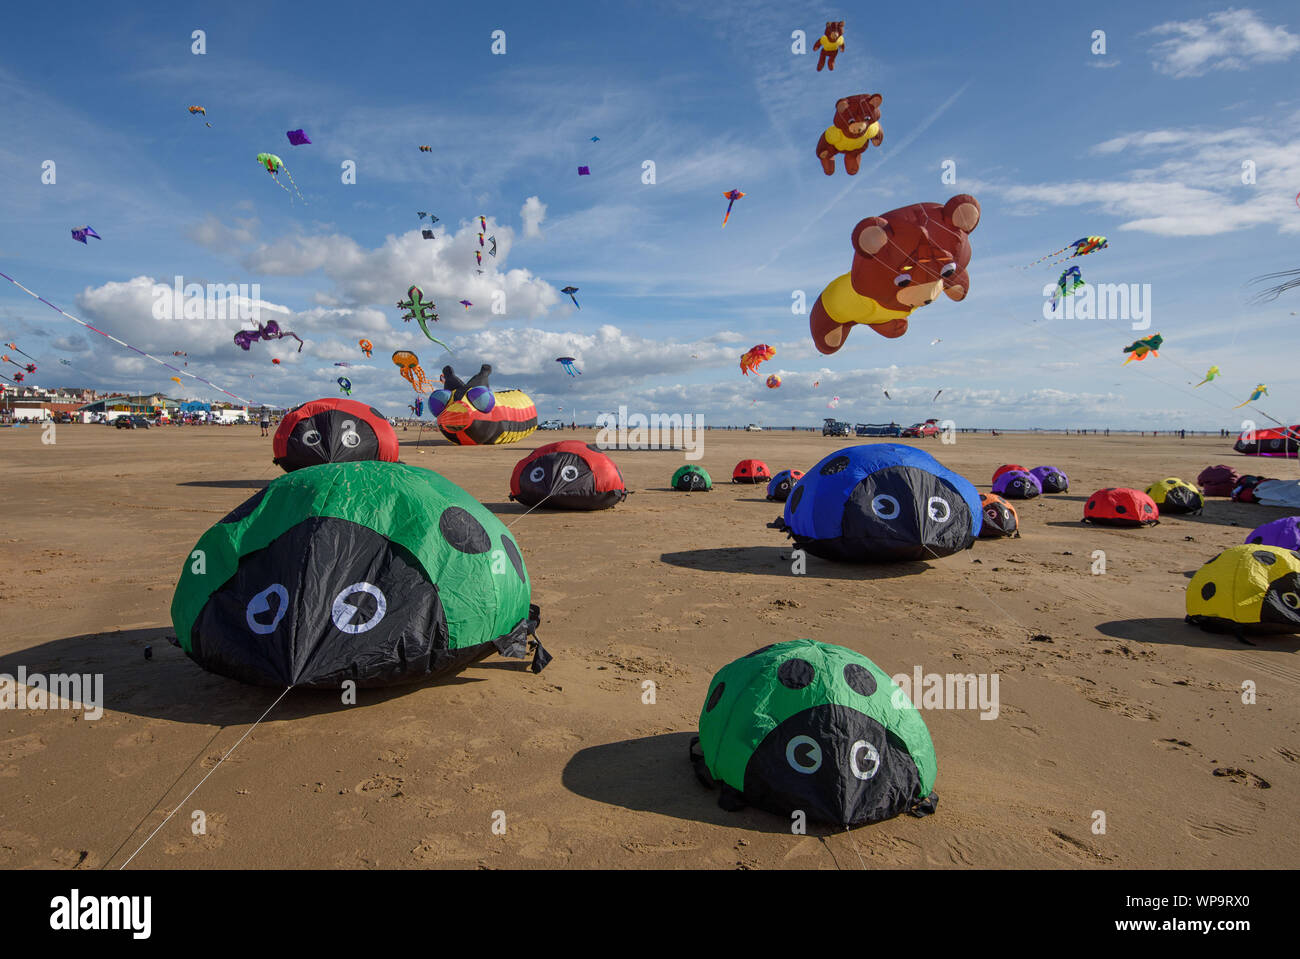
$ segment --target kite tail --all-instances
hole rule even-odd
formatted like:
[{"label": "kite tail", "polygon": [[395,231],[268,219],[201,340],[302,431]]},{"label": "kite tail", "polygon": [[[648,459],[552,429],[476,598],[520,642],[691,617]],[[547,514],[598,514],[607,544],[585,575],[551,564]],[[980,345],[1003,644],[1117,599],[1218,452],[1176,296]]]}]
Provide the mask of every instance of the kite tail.
[{"label": "kite tail", "polygon": [[296,186],[296,183],[293,179],[291,174],[286,165],[283,169],[294,188],[294,192],[298,195],[299,199],[303,200],[305,206],[308,202],[304,199]]},{"label": "kite tail", "polygon": [[273,174],[273,179],[285,192],[290,194],[292,203],[292,193],[290,193],[289,189],[282,184],[278,179],[278,177]]},{"label": "kite tail", "polygon": [[1034,261],[1021,269],[1028,269],[1046,260],[1058,255],[1073,247],[1066,247],[1048,254]]}]

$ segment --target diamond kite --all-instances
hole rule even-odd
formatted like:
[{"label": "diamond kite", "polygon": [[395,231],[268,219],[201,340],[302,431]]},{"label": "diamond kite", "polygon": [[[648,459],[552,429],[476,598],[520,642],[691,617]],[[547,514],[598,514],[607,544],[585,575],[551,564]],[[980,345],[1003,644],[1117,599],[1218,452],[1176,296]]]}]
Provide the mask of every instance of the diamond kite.
[{"label": "diamond kite", "polygon": [[291,145],[300,145],[311,144],[312,142],[302,129],[287,131],[286,135]]},{"label": "diamond kite", "polygon": [[88,245],[87,240],[89,236],[98,239],[102,239],[89,225],[71,229],[71,234],[74,239],[84,244],[82,245]]}]

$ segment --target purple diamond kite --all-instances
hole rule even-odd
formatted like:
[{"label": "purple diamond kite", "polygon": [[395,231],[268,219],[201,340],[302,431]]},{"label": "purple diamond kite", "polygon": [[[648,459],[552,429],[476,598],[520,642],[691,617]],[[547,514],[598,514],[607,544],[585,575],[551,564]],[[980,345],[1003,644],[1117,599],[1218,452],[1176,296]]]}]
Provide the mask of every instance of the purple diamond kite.
[{"label": "purple diamond kite", "polygon": [[580,166],[578,169],[578,176],[590,175],[590,171],[588,166]]},{"label": "purple diamond kite", "polygon": [[302,129],[287,131],[286,134],[291,145],[298,145],[311,144],[312,142]]}]

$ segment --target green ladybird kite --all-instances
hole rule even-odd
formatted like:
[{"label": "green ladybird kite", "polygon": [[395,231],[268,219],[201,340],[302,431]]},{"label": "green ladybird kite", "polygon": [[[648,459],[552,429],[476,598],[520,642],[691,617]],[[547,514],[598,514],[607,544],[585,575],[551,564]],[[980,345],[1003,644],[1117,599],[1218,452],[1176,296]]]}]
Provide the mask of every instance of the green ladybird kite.
[{"label": "green ladybird kite", "polygon": [[494,652],[522,658],[532,646],[536,673],[551,659],[535,640],[539,609],[530,603],[530,582],[518,545],[499,519],[462,489],[436,473],[398,463],[359,460],[306,467],[279,477],[209,529],[187,555],[170,609],[181,649],[207,670],[256,685],[337,688],[347,679],[365,687],[408,683],[456,671]]},{"label": "green ladybird kite", "polygon": [[934,811],[937,798],[932,789],[938,766],[928,729],[917,710],[886,673],[860,653],[835,645],[803,639],[770,645],[726,665],[713,677],[691,752],[697,775],[707,787],[722,782],[719,805],[731,811],[750,805],[787,816],[801,810],[810,820],[846,827],[885,820],[904,812],[922,816]]},{"label": "green ladybird kite", "polygon": [[699,466],[691,464],[680,467],[674,473],[671,480],[671,487],[678,491],[708,491],[713,489],[713,484],[710,476],[706,470]]}]

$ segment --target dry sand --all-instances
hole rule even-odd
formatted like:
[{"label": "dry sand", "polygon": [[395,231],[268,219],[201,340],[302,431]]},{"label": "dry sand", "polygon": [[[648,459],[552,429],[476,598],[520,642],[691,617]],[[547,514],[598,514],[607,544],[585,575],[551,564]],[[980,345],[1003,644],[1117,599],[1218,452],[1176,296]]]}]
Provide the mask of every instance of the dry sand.
[{"label": "dry sand", "polygon": [[[502,448],[458,449],[403,434],[403,460],[440,471],[514,525],[543,615],[541,637],[556,659],[542,675],[495,656],[442,683],[362,693],[353,708],[324,693],[293,690],[133,860],[132,867],[929,867],[1294,867],[1300,857],[1299,642],[1283,637],[1248,646],[1183,625],[1186,577],[1209,558],[1282,510],[1212,500],[1204,514],[1143,530],[1098,529],[1079,523],[1085,494],[1104,485],[1138,486],[1221,462],[1290,477],[1296,465],[1239,458],[1219,439],[963,436],[952,446],[913,440],[984,489],[999,463],[1056,464],[1070,475],[1073,491],[1022,505],[1023,539],[979,542],[972,551],[926,564],[846,568],[810,557],[806,576],[791,575],[786,537],[764,526],[780,513],[759,488],[727,484],[734,462],[755,455],[775,469],[807,466],[848,440],[793,433],[707,433],[703,464],[720,482],[712,493],[682,494],[666,489],[681,453],[614,452],[633,495],[617,509],[591,514],[523,510],[506,500],[511,466],[528,451],[569,431]],[[257,427],[122,430],[61,425],[51,447],[37,428],[0,430],[5,515],[0,540],[0,672],[103,672],[107,710],[97,722],[63,710],[0,712],[0,867],[84,868],[121,865],[278,695],[206,673],[167,642],[170,601],[181,563],[203,530],[279,473]],[[888,672],[998,673],[1000,716],[982,721],[975,711],[924,711],[939,759],[937,815],[794,837],[784,819],[760,811],[724,812],[694,778],[686,755],[711,675],[728,661],[773,641],[803,637],[843,644],[866,654]],[[1091,575],[1093,550],[1106,550],[1107,573]],[[206,813],[207,835],[191,834],[193,811]],[[1256,683],[1258,703],[1242,704],[1241,684]],[[506,812],[506,835],[492,834],[493,811]],[[642,704],[643,681],[657,684],[656,704]],[[1094,810],[1106,813],[1105,834],[1093,833]]]}]

